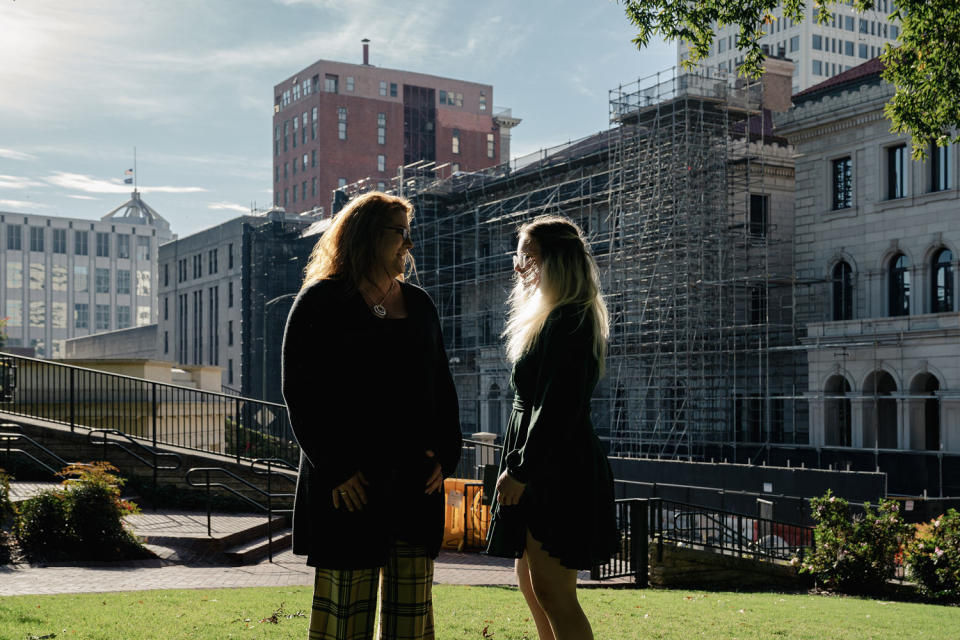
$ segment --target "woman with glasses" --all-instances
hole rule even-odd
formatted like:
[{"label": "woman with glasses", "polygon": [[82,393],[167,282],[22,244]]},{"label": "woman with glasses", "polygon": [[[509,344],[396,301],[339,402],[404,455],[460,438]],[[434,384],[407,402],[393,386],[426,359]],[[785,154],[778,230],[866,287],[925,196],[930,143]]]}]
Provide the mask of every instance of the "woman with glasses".
[{"label": "woman with glasses", "polygon": [[283,393],[301,454],[293,520],[293,553],[304,555],[316,569],[310,639],[373,639],[376,611],[380,609],[377,638],[433,639],[432,595],[433,567],[444,531],[443,479],[454,472],[460,456],[461,440],[457,399],[443,344],[438,314],[426,292],[404,281],[405,268],[412,265],[410,226],[413,210],[409,201],[376,192],[358,196],[339,212],[315,246],[305,270],[305,280],[289,315],[283,345]]},{"label": "woman with glasses", "polygon": [[488,539],[488,554],[514,558],[520,588],[534,619],[540,640],[579,640],[593,638],[591,627],[578,602],[576,592],[577,571],[607,561],[619,546],[614,507],[613,476],[603,447],[595,435],[590,416],[590,397],[603,371],[609,320],[599,286],[599,273],[578,226],[561,216],[541,216],[520,228],[517,253],[514,257],[515,285],[510,296],[506,329],[507,355],[513,366],[511,385],[514,390],[514,404],[505,438]]}]

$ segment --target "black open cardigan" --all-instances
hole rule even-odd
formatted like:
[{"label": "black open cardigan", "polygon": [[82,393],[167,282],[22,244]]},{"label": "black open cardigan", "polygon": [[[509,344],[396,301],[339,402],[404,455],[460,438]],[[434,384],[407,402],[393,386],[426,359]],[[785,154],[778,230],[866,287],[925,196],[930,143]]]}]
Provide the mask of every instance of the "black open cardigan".
[{"label": "black open cardigan", "polygon": [[[382,320],[374,317],[360,294],[340,280],[322,280],[300,291],[289,315],[283,341],[282,388],[294,434],[301,448],[301,454],[293,520],[293,551],[313,566],[334,569],[382,567],[391,537],[425,546],[431,557],[436,557],[443,535],[444,508],[443,491],[424,496],[423,489],[431,465],[423,451],[433,449],[446,477],[453,473],[459,460],[462,441],[457,397],[442,339],[438,313],[424,289],[401,282],[408,314],[407,320]],[[371,483],[367,489],[369,504],[360,512],[332,508],[331,490],[361,470]],[[401,334],[389,331],[390,323],[406,323]]]}]

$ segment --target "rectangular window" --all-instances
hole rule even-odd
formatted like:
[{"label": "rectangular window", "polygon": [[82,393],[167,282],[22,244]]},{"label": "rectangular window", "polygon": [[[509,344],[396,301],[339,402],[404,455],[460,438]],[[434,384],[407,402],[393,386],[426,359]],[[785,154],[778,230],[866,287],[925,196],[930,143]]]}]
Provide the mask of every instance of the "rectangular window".
[{"label": "rectangular window", "polygon": [[74,265],[74,293],[89,293],[89,286],[88,267],[81,265]]},{"label": "rectangular window", "polygon": [[75,246],[74,255],[88,255],[88,233],[85,231],[75,231]]},{"label": "rectangular window", "polygon": [[301,129],[302,135],[302,143],[306,145],[308,138],[307,128],[308,126],[308,113],[304,112],[302,115],[302,125]]},{"label": "rectangular window", "polygon": [[942,191],[950,188],[949,172],[950,160],[950,145],[940,146],[932,144],[929,152],[931,172],[931,191]]},{"label": "rectangular window", "polygon": [[852,32],[855,31],[855,22],[853,16],[844,16],[844,28],[847,30]]},{"label": "rectangular window", "polygon": [[324,78],[324,90],[329,93],[337,93],[338,85],[338,75],[326,74]]},{"label": "rectangular window", "polygon": [[815,50],[823,50],[822,36],[815,33],[812,37],[812,48]]},{"label": "rectangular window", "polygon": [[21,250],[21,227],[18,225],[7,224],[7,250]]},{"label": "rectangular window", "polygon": [[7,288],[21,288],[23,283],[23,277],[22,264],[18,261],[8,261],[7,263],[6,284]]},{"label": "rectangular window", "polygon": [[768,296],[766,288],[758,286],[753,288],[751,292],[751,324],[757,325],[767,323]]},{"label": "rectangular window", "polygon": [[446,104],[447,100],[447,95],[446,91],[440,89],[439,94],[439,104],[443,105]]},{"label": "rectangular window", "polygon": [[95,293],[110,294],[110,270],[106,268],[95,268]]},{"label": "rectangular window", "polygon": [[451,150],[453,154],[460,154],[460,132],[458,129],[454,129],[452,133],[452,145]]},{"label": "rectangular window", "polygon": [[317,152],[315,148],[313,151],[312,149],[311,156],[310,165],[315,168],[317,165]]},{"label": "rectangular window", "polygon": [[351,92],[355,91],[354,90],[354,77],[350,76],[349,76],[347,77],[346,78],[346,91]]},{"label": "rectangular window", "polygon": [[307,199],[307,182],[303,180],[301,187],[301,196],[303,202]]},{"label": "rectangular window", "polygon": [[142,296],[149,296],[151,291],[151,275],[149,271],[145,270],[136,270],[136,294]]},{"label": "rectangular window", "polygon": [[890,28],[890,38],[896,40],[899,36],[899,26],[895,25],[891,25]]},{"label": "rectangular window", "polygon": [[397,97],[398,95],[398,87],[397,83],[390,83],[390,96],[393,97]]},{"label": "rectangular window", "polygon": [[163,304],[163,318],[165,321],[169,319],[169,297],[164,297]]},{"label": "rectangular window", "polygon": [[385,81],[380,81],[379,84],[379,95],[384,97],[387,96],[387,82]]},{"label": "rectangular window", "polygon": [[51,284],[53,292],[67,292],[67,270],[66,266],[60,265],[53,265],[51,268]]},{"label": "rectangular window", "polygon": [[817,75],[818,76],[823,75],[822,62],[819,60],[812,60],[812,71],[813,75]]},{"label": "rectangular window", "polygon": [[852,164],[850,156],[832,161],[832,209],[837,210],[849,208],[852,206]]},{"label": "rectangular window", "polygon": [[30,251],[44,253],[44,228],[42,227],[30,226]]},{"label": "rectangular window", "polygon": [[789,42],[790,52],[795,52],[799,50],[800,46],[800,38],[798,35],[791,37]]},{"label": "rectangular window", "polygon": [[347,182],[346,178],[342,177],[341,177],[339,178],[338,179],[338,188],[342,188],[342,187],[346,186]]},{"label": "rectangular window", "polygon": [[751,236],[758,237],[762,237],[766,236],[768,228],[768,209],[769,197],[765,195],[751,194],[750,199],[750,210],[749,231]]},{"label": "rectangular window", "polygon": [[165,354],[169,352],[169,336],[168,331],[164,331],[164,352]]},{"label": "rectangular window", "polygon": [[385,137],[386,117],[385,113],[378,113],[377,118],[377,142],[382,145],[385,144]]},{"label": "rectangular window", "polygon": [[52,238],[53,254],[66,254],[66,229],[52,229]]},{"label": "rectangular window", "polygon": [[22,301],[18,300],[6,300],[6,306],[7,326],[12,327],[19,327],[23,326],[23,314]]},{"label": "rectangular window", "polygon": [[861,34],[865,34],[869,33],[869,25],[868,21],[863,19],[859,19],[859,31]]},{"label": "rectangular window", "polygon": [[311,196],[314,197],[317,195],[317,179],[318,178],[314,177],[311,180]]},{"label": "rectangular window", "polygon": [[232,308],[234,305],[234,293],[233,280],[228,283],[228,308]]},{"label": "rectangular window", "polygon": [[[74,327],[80,329],[89,329],[89,305],[86,303],[76,303],[74,306]],[[8,307],[8,313],[9,311],[9,305]]]},{"label": "rectangular window", "polygon": [[117,236],[117,259],[130,259],[130,236],[123,234]]},{"label": "rectangular window", "polygon": [[852,41],[843,41],[844,52],[843,50],[844,55],[851,56],[851,57],[855,55],[855,43]]},{"label": "rectangular window", "polygon": [[302,156],[302,168],[301,166],[302,171],[306,171],[308,167],[309,160],[309,156],[306,152]]},{"label": "rectangular window", "polygon": [[95,330],[110,330],[110,305],[105,305],[95,304]]},{"label": "rectangular window", "polygon": [[131,327],[131,309],[129,305],[118,305],[116,309],[117,315],[116,325],[118,329],[123,329]]},{"label": "rectangular window", "polygon": [[903,198],[906,194],[906,145],[899,145],[887,149],[887,174],[888,178],[887,191],[887,198],[892,199]]},{"label": "rectangular window", "polygon": [[137,261],[149,261],[151,258],[150,246],[151,242],[149,237],[139,236],[137,238]]},{"label": "rectangular window", "polygon": [[487,158],[495,158],[495,137],[493,133],[487,133]]},{"label": "rectangular window", "polygon": [[110,237],[109,233],[101,232],[96,232],[96,257],[109,257],[109,243]]},{"label": "rectangular window", "polygon": [[54,329],[67,329],[67,302],[55,302],[57,301],[51,303],[51,323]]},{"label": "rectangular window", "polygon": [[208,252],[208,274],[216,274],[218,271],[218,249],[213,249]]},{"label": "rectangular window", "polygon": [[338,138],[341,140],[347,140],[347,109],[344,107],[338,107]]},{"label": "rectangular window", "polygon": [[[484,113],[487,109],[487,103],[485,95],[481,93],[481,95],[479,99],[479,111]],[[721,41],[722,43],[722,38]]]},{"label": "rectangular window", "polygon": [[234,342],[234,325],[233,320],[228,320],[228,346],[233,346]]},{"label": "rectangular window", "polygon": [[232,242],[228,246],[228,270],[232,270],[234,267],[234,260],[233,256],[234,252],[234,246]]},{"label": "rectangular window", "polygon": [[233,359],[228,359],[228,384],[234,384],[234,374]]},{"label": "rectangular window", "polygon": [[45,265],[42,263],[30,263],[29,268],[29,288],[32,290],[43,290],[45,283]]},{"label": "rectangular window", "polygon": [[131,292],[131,270],[121,269],[116,271],[116,277],[117,295],[129,295]]},{"label": "rectangular window", "polygon": [[385,164],[386,166],[385,156],[382,154],[378,154],[377,159],[377,170],[381,172],[385,171]]},{"label": "rectangular window", "polygon": [[868,59],[868,45],[861,43],[858,46],[858,54],[860,58],[864,59]]}]

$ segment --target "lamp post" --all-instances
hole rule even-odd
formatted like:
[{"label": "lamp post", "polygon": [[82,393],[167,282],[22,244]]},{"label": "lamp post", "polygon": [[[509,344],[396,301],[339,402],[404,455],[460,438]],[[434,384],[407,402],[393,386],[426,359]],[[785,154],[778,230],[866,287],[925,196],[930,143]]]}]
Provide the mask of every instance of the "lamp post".
[{"label": "lamp post", "polygon": [[283,300],[290,298],[294,298],[299,294],[295,293],[288,293],[274,298],[264,303],[263,310],[262,333],[261,377],[261,399],[266,401],[266,374],[267,352],[267,327],[268,311],[270,306]]}]

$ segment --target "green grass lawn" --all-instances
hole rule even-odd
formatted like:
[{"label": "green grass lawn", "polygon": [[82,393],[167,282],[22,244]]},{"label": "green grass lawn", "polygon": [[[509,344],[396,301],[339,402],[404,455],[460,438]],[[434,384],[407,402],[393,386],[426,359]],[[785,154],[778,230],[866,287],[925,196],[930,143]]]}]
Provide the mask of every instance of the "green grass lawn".
[{"label": "green grass lawn", "polygon": [[[960,608],[922,604],[811,595],[654,590],[584,589],[579,593],[598,640],[644,638],[691,640],[698,638],[785,640],[927,638],[945,640],[960,639]],[[9,640],[80,638],[90,640],[222,640],[226,638],[307,638],[311,590],[304,586],[211,590],[175,590],[47,596],[0,597],[0,639]],[[498,640],[536,640],[533,624],[516,588],[435,586],[437,638],[494,638]],[[270,621],[282,604],[283,612]]]}]

